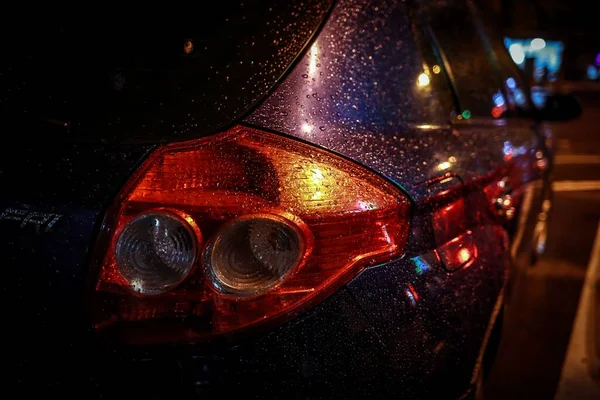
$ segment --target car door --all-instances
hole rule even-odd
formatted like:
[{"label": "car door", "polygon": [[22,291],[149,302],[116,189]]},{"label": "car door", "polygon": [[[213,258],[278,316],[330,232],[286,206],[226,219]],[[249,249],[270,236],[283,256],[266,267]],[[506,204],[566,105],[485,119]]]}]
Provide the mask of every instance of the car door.
[{"label": "car door", "polygon": [[523,190],[523,206],[520,211],[520,233],[513,244],[513,257],[523,261],[527,265],[535,264],[540,255],[544,252],[548,228],[547,223],[551,208],[553,195],[551,174],[553,162],[553,141],[551,129],[548,125],[532,121],[532,116],[536,107],[532,99],[533,95],[522,72],[512,60],[492,20],[488,19],[485,14],[478,11],[472,2],[468,2],[470,10],[478,27],[487,50],[500,78],[507,108],[503,118],[509,130],[515,130],[534,131],[538,141],[539,150],[536,151],[534,161],[537,180],[524,186]]},{"label": "car door", "polygon": [[550,166],[549,153],[539,126],[531,117],[531,105],[526,86],[518,70],[506,56],[501,40],[491,36],[472,2],[466,1],[438,1],[428,2],[421,8],[427,23],[427,29],[437,51],[446,76],[454,90],[458,112],[452,123],[455,129],[470,130],[473,134],[492,135],[495,141],[501,142],[504,164],[497,167],[504,169],[504,177],[498,181],[493,198],[498,214],[503,218],[512,243],[511,251],[514,257],[523,243],[531,244],[534,233],[531,227],[527,229],[529,215],[535,215],[542,209],[544,190],[533,190],[549,186],[543,184]]}]

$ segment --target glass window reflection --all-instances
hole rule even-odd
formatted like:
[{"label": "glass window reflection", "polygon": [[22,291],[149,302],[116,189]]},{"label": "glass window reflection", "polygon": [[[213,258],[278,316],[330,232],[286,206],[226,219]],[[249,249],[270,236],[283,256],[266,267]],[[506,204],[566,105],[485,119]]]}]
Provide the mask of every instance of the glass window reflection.
[{"label": "glass window reflection", "polygon": [[496,101],[494,96],[501,91],[501,87],[497,72],[482,41],[481,35],[468,8],[464,2],[433,1],[427,4],[423,10],[436,41],[447,62],[446,66],[447,72],[454,85],[462,110],[469,110],[469,116],[480,116],[489,117],[498,112]]}]

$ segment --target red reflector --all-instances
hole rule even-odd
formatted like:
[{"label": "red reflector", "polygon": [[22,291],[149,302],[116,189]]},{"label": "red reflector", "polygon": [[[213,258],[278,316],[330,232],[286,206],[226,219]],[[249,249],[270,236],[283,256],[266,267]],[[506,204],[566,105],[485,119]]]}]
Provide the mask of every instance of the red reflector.
[{"label": "red reflector", "polygon": [[457,237],[467,230],[467,221],[465,209],[465,199],[461,198],[435,211],[433,215],[433,225],[436,245],[439,246]]},{"label": "red reflector", "polygon": [[[160,147],[144,164],[119,196],[115,213],[112,217],[113,233],[104,255],[96,288],[93,314],[96,329],[118,331],[128,327],[139,332],[135,335],[125,332],[118,335],[121,341],[126,336],[135,342],[194,341],[212,335],[233,331],[283,315],[314,303],[355,276],[366,266],[387,261],[400,254],[405,244],[409,226],[409,202],[403,193],[391,183],[355,163],[298,141],[244,127],[238,127],[212,137]],[[123,237],[136,253],[123,256]],[[133,224],[147,230],[138,233]],[[190,258],[191,250],[198,253]]]},{"label": "red reflector", "polygon": [[461,235],[441,246],[438,249],[442,262],[449,271],[455,271],[462,268],[470,266],[474,262],[478,255],[476,243],[471,231],[467,231]]}]

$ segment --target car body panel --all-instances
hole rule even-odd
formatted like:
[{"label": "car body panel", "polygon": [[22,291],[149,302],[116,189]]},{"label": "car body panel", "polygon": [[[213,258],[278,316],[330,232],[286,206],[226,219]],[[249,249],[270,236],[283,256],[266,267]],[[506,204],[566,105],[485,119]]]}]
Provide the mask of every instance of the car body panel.
[{"label": "car body panel", "polygon": [[[368,17],[378,21],[384,26],[394,26],[392,38],[387,30],[379,29],[357,37],[355,32],[360,32],[365,18],[360,2],[342,1],[337,5],[312,48],[272,95],[246,119],[248,123],[300,138],[343,155],[375,170],[404,187],[419,202],[432,193],[420,183],[451,171],[465,179],[477,178],[505,164],[505,142],[524,151],[535,150],[539,141],[530,129],[508,129],[505,122],[497,120],[468,121],[452,126],[447,125],[449,118],[439,106],[427,101],[434,95],[421,93],[416,86],[423,64],[413,55],[418,53],[406,15],[390,2],[374,11],[369,9]],[[403,104],[404,96],[408,91],[409,100],[421,100],[417,105],[428,104],[432,109],[413,119],[411,113],[413,105]],[[396,71],[390,71],[379,63],[396,65]],[[353,58],[352,62],[340,62],[346,55]],[[409,53],[411,57],[402,57],[402,52]],[[388,61],[388,54],[398,55]]]},{"label": "car body panel", "polygon": [[224,1],[212,5],[210,13],[182,9],[174,4],[156,8],[121,7],[117,14],[110,8],[95,10],[93,15],[85,14],[73,18],[68,7],[51,6],[32,21],[27,9],[13,14],[12,24],[2,26],[2,45],[7,56],[0,70],[0,90],[2,97],[1,120],[13,130],[23,130],[23,135],[11,136],[10,141],[26,142],[38,132],[45,132],[35,136],[37,142],[150,143],[188,140],[224,129],[243,116],[267,94],[291,65],[326,17],[331,7],[332,0],[291,1],[277,3]]},{"label": "car body panel", "polygon": [[[411,195],[419,210],[413,216],[413,233],[420,231],[407,245],[407,251],[413,258],[369,269],[349,284],[348,288],[377,332],[390,357],[388,372],[397,384],[394,394],[425,398],[442,394],[452,399],[467,392],[473,383],[489,330],[495,320],[508,281],[511,262],[509,244],[516,234],[511,222],[488,219],[472,227],[472,233],[476,238],[478,257],[469,268],[448,274],[439,259],[440,243],[436,243],[433,231],[427,232],[428,215],[447,204],[427,206],[437,197],[493,176],[486,185],[494,185],[506,178],[512,184],[506,193],[514,197],[516,213],[521,206],[521,191],[530,183],[544,179],[549,164],[548,152],[538,134],[535,122],[524,118],[507,118],[475,117],[461,120],[447,115],[444,124],[443,105],[433,104],[422,120],[409,120],[411,107],[403,107],[396,98],[399,92],[413,98],[419,95],[417,81],[423,67],[414,60],[400,57],[407,47],[417,52],[406,14],[396,14],[390,4],[369,12],[383,26],[397,27],[392,36],[385,29],[374,30],[355,36],[364,24],[358,2],[341,1],[306,56],[266,101],[247,118],[246,122],[311,142],[368,166],[401,186]],[[395,74],[380,65],[387,62],[385,54],[399,54],[393,61],[401,65],[402,74]],[[466,210],[466,219],[486,211],[493,199],[489,203],[481,202]],[[431,275],[417,276],[414,262],[431,266]],[[534,206],[542,205],[538,193]],[[344,63],[343,58],[353,58],[353,63]],[[418,294],[422,302],[412,304]],[[449,175],[456,179],[436,179]]]},{"label": "car body panel", "polygon": [[[90,331],[85,327],[85,291],[90,275],[91,252],[109,204],[153,146],[74,145],[28,149],[16,170],[4,159],[0,177],[4,190],[0,198],[3,213],[9,208],[61,216],[49,230],[15,220],[0,220],[1,248],[13,268],[4,289],[9,300],[22,301],[30,289],[31,306],[16,306],[5,301],[6,312],[19,328],[12,332],[12,341],[21,351],[13,362],[15,380],[21,391],[53,392],[71,398],[88,392],[91,397],[146,393],[150,398],[180,395],[220,396],[241,391],[251,398],[279,397],[308,398],[399,396],[406,398],[459,397],[472,388],[491,328],[500,310],[511,263],[510,244],[518,235],[514,220],[500,219],[486,190],[508,179],[515,197],[515,207],[520,208],[522,188],[546,177],[547,163],[539,163],[548,155],[532,121],[484,118],[462,119],[432,92],[425,94],[417,84],[424,67],[403,3],[383,0],[369,4],[356,0],[340,0],[311,48],[263,103],[244,119],[245,124],[303,140],[358,162],[401,186],[412,199],[411,233],[403,257],[368,269],[322,303],[269,331],[227,336],[198,346],[136,349],[132,355],[89,346]],[[444,231],[435,223],[437,214],[449,216],[454,203],[463,201],[467,205],[455,218],[461,229]],[[468,247],[468,260],[454,268],[446,253],[455,242]],[[463,257],[459,250],[449,253]]]},{"label": "car body panel", "polygon": [[[22,385],[38,385],[41,389],[55,384],[58,390],[70,384],[71,366],[77,366],[76,359],[86,354],[74,352],[90,336],[85,301],[89,271],[90,251],[106,209],[122,185],[127,181],[151,146],[117,147],[84,144],[65,146],[4,147],[0,163],[2,191],[0,197],[0,250],[3,256],[4,269],[2,313],[12,328],[5,330],[6,341],[15,351],[9,351],[4,361],[10,368],[9,376]],[[61,360],[70,360],[68,366],[54,367]],[[13,161],[18,153],[18,165]]]}]

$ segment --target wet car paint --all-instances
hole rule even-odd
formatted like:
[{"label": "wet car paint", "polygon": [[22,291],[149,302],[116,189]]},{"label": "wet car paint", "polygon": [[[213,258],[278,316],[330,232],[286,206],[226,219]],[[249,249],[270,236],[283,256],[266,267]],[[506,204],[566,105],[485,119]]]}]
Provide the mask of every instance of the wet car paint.
[{"label": "wet car paint", "polygon": [[138,7],[122,7],[117,14],[110,8],[96,10],[94,17],[83,15],[73,18],[65,8],[51,7],[33,23],[26,10],[14,13],[13,23],[2,27],[2,46],[7,54],[6,61],[0,68],[0,91],[2,95],[0,118],[8,131],[21,133],[10,137],[11,141],[27,141],[35,135],[36,141],[49,143],[66,142],[151,143],[186,140],[221,130],[243,116],[271,90],[316,31],[331,8],[331,0],[287,1],[274,4],[235,2],[214,4],[210,14],[170,5],[157,9],[145,9],[141,18]]},{"label": "wet car paint", "polygon": [[[81,144],[64,146],[50,146],[32,145],[26,149],[19,147],[20,155],[17,167],[10,164],[16,150],[9,146],[2,149],[3,162],[0,177],[3,189],[0,198],[0,250],[3,256],[4,270],[1,311],[10,328],[5,331],[5,340],[12,350],[7,352],[3,362],[8,370],[7,381],[21,390],[49,391],[67,394],[74,380],[83,379],[90,382],[91,375],[84,369],[78,370],[90,353],[86,341],[91,339],[89,327],[86,323],[88,311],[85,302],[89,269],[90,251],[107,206],[152,146],[113,146]],[[34,214],[58,216],[57,221],[45,221],[39,217],[31,219]]]},{"label": "wet car paint", "polygon": [[[431,93],[424,93],[417,88],[417,80],[423,69],[411,31],[411,26],[403,9],[393,2],[376,2],[378,6],[364,7],[357,1],[341,1],[304,58],[272,95],[253,113],[244,120],[248,123],[300,138],[346,156],[379,172],[402,186],[419,202],[431,193],[419,183],[451,171],[466,179],[476,178],[504,164],[507,147],[517,149],[522,154],[538,146],[537,139],[530,129],[508,129],[505,123],[499,120],[465,121],[453,126],[448,125],[449,115],[444,115]],[[406,97],[425,107],[416,118],[413,112],[414,105],[406,103]],[[364,27],[366,21],[378,21],[381,27],[376,25],[369,30]],[[390,72],[384,67],[397,65],[397,69]],[[339,59],[352,59],[344,62]]]},{"label": "wet car paint", "polygon": [[[309,141],[362,163],[402,186],[425,211],[413,215],[412,228],[414,235],[407,246],[407,254],[414,250],[414,257],[379,267],[370,268],[348,285],[348,289],[385,346],[387,367],[385,372],[396,383],[388,394],[419,398],[437,397],[459,398],[476,379],[477,369],[483,355],[482,350],[500,308],[510,264],[508,223],[504,225],[492,216],[473,227],[478,257],[472,265],[449,274],[440,260],[441,243],[436,242],[430,218],[437,206],[430,205],[436,196],[453,191],[492,175],[491,186],[509,176],[512,190],[518,192],[525,183],[542,179],[548,166],[548,155],[536,133],[534,123],[487,118],[455,119],[449,126],[435,103],[417,119],[410,113],[412,109],[397,100],[399,90],[413,91],[413,98],[419,95],[418,78],[424,68],[416,58],[402,58],[403,51],[417,52],[405,13],[397,13],[392,3],[382,2],[377,8],[361,7],[356,1],[341,1],[305,57],[278,88],[245,122]],[[385,66],[389,54],[399,55],[392,60],[400,65],[402,73],[391,73]],[[466,210],[465,218],[485,211],[493,199]],[[378,29],[365,30],[364,17],[366,13],[381,24]],[[419,274],[414,272],[430,268],[432,272]],[[435,179],[450,174],[454,179]],[[385,30],[386,26],[396,27],[392,32]],[[348,58],[351,62],[339,61]]]},{"label": "wet car paint", "polygon": [[[477,249],[482,255],[466,268],[449,275],[434,251],[369,269],[344,288],[311,310],[267,333],[256,332],[248,337],[231,338],[190,348],[149,353],[147,361],[141,359],[135,364],[117,364],[117,370],[97,372],[101,375],[99,392],[105,395],[114,393],[116,381],[119,393],[159,393],[163,396],[171,395],[228,396],[243,391],[248,398],[273,398],[288,397],[300,399],[383,397],[422,398],[459,398],[471,384],[473,365],[472,360],[479,357],[480,348],[487,335],[489,316],[500,311],[497,293],[501,292],[509,259],[504,235],[491,225],[475,231]],[[131,383],[146,376],[153,376],[142,388],[132,388]]]},{"label": "wet car paint", "polygon": [[[448,126],[441,117],[428,120],[438,111],[425,113],[420,122],[408,121],[393,92],[399,86],[398,79],[409,79],[412,86],[420,73],[417,63],[400,69],[408,75],[381,73],[376,62],[366,65],[354,59],[342,68],[333,55],[353,54],[359,33],[373,51],[395,55],[403,45],[415,52],[405,18],[393,2],[381,2],[380,7],[363,8],[357,1],[340,1],[317,39],[319,52],[309,52],[265,103],[246,119],[246,123],[294,136],[334,151],[372,168],[405,188],[417,206],[405,257],[365,271],[344,288],[312,310],[270,332],[245,338],[232,337],[187,351],[168,349],[146,354],[132,363],[118,359],[126,356],[80,352],[79,339],[61,335],[70,315],[57,319],[36,310],[21,314],[17,307],[7,314],[21,319],[30,334],[23,338],[34,344],[17,363],[27,373],[20,383],[21,389],[47,390],[75,396],[83,392],[99,397],[107,394],[144,392],[151,397],[181,394],[211,396],[242,390],[251,398],[277,397],[318,398],[398,395],[410,398],[438,396],[458,397],[468,390],[504,287],[508,261],[506,231],[485,206],[470,210],[476,223],[471,228],[478,257],[469,265],[451,274],[441,261],[431,221],[433,212],[451,201],[436,202],[435,198],[448,192],[460,194],[465,182],[474,182],[473,195],[484,201],[483,188],[477,185],[482,178],[502,170],[506,164],[522,166],[517,179],[526,182],[540,177],[540,170],[530,167],[538,150],[537,139],[529,127],[515,128],[501,122],[474,121]],[[2,199],[2,207],[28,207],[66,215],[62,225],[56,225],[56,237],[33,236],[33,232],[2,228],[4,254],[13,254],[12,264],[21,266],[46,265],[48,273],[70,266],[76,270],[77,292],[80,296],[92,238],[102,218],[102,212],[150,147],[138,147],[128,153],[120,149],[100,146],[94,150],[78,152],[87,162],[70,158],[69,149],[44,155],[41,150],[28,156],[32,174],[47,184],[37,191],[15,176],[10,187],[21,190],[21,200]],[[386,39],[386,30],[362,30],[358,27],[369,18],[398,29],[396,40]],[[63,368],[51,368],[63,353],[59,345],[70,347],[76,361]],[[75,305],[83,310],[76,296],[66,296],[60,307]],[[453,179],[426,183],[449,172],[456,175]],[[35,276],[40,285],[56,282],[55,278]],[[54,158],[65,160],[64,166],[52,172]],[[42,359],[46,374],[37,376],[41,369],[33,362]],[[380,91],[378,103],[371,104],[373,91]],[[61,180],[60,190],[51,188],[55,180]],[[51,328],[57,328],[56,335],[47,335]],[[38,318],[27,321],[29,316],[38,312]]]}]

